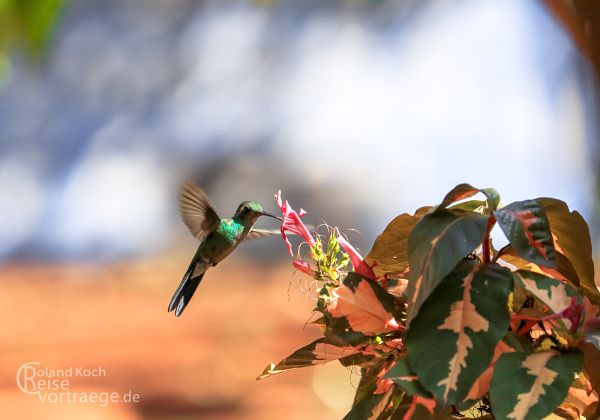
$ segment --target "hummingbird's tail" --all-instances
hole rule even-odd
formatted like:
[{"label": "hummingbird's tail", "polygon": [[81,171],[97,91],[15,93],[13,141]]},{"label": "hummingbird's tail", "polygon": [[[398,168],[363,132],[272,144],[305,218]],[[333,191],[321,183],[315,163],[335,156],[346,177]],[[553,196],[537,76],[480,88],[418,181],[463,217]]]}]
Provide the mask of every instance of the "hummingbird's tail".
[{"label": "hummingbird's tail", "polygon": [[201,281],[206,271],[202,271],[199,275],[192,277],[197,270],[199,265],[198,260],[194,259],[191,263],[182,280],[171,300],[168,308],[168,312],[175,310],[175,316],[179,317],[187,306]]}]

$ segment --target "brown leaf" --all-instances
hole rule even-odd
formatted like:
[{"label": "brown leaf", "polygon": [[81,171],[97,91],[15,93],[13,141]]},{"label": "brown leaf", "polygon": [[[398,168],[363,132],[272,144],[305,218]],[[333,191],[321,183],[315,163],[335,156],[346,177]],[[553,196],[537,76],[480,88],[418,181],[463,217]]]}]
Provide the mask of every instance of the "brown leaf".
[{"label": "brown leaf", "polygon": [[364,260],[368,265],[372,267],[377,277],[383,276],[387,274],[403,273],[408,267],[408,256],[407,243],[410,232],[425,213],[431,209],[431,207],[422,207],[416,211],[414,216],[406,213],[398,216],[390,222],[383,232],[377,238],[371,250]]},{"label": "brown leaf", "polygon": [[594,281],[594,266],[592,256],[592,247],[588,225],[580,214],[575,211],[571,212],[565,202],[551,198],[539,198],[535,200],[544,207],[550,226],[556,251],[563,254],[570,262],[578,274],[580,282],[580,289],[584,295],[588,296],[593,304],[600,305],[600,292]]}]

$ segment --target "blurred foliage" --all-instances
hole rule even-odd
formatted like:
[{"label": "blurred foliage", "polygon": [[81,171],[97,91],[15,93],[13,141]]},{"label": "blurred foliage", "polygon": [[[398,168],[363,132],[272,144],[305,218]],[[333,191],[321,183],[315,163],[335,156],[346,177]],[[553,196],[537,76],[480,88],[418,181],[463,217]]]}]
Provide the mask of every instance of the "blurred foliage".
[{"label": "blurred foliage", "polygon": [[10,54],[12,50],[17,50],[25,53],[30,60],[37,61],[43,57],[53,33],[59,16],[70,0],[0,0],[0,79],[6,76],[10,69]]},{"label": "blurred foliage", "polygon": [[[7,74],[10,69],[10,59],[9,54],[11,50],[17,50],[25,53],[30,60],[37,61],[42,58],[52,37],[61,13],[70,0],[0,0],[0,80]],[[600,4],[595,0],[544,0],[544,3],[564,27],[584,54],[591,60],[598,75],[600,75]],[[268,6],[274,4],[275,0],[255,0],[258,5]]]},{"label": "blurred foliage", "polygon": [[545,0],[546,5],[571,36],[578,47],[590,60],[594,67],[596,73],[600,78],[600,3],[596,0]]}]

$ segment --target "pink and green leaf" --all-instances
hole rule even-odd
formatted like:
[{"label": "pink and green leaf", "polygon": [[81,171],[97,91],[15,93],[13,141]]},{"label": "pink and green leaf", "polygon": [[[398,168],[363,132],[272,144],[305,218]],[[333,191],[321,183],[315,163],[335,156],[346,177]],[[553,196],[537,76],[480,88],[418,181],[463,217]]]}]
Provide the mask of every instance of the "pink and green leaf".
[{"label": "pink and green leaf", "polygon": [[[550,309],[553,314],[563,314],[563,321],[566,322],[566,327],[574,330],[578,328],[582,320],[583,312],[583,305],[577,291],[572,287],[566,283],[528,270],[518,270],[513,273],[516,283]],[[571,313],[579,308],[580,314]]]},{"label": "pink and green leaf", "polygon": [[435,400],[418,396],[416,395],[411,397],[405,394],[402,399],[392,418],[395,420],[412,420],[417,419],[440,420],[453,420],[454,418],[450,413],[448,409],[440,412],[434,411],[436,407]]},{"label": "pink and green leaf", "polygon": [[588,226],[582,216],[576,211],[570,211],[566,203],[562,201],[550,198],[539,198],[535,200],[543,207],[549,222],[555,247],[557,251],[563,254],[571,263],[577,272],[580,282],[580,289],[584,295],[588,296],[594,304],[600,305],[600,292],[594,281],[594,266],[592,258],[592,245]]},{"label": "pink and green leaf", "polygon": [[375,393],[377,387],[377,383],[389,364],[390,363],[380,359],[374,365],[363,368],[359,371],[361,372],[360,380],[357,387],[353,403],[353,407],[360,403],[362,400]]},{"label": "pink and green leaf", "polygon": [[408,362],[424,387],[433,394],[441,407],[460,402],[467,394],[476,380],[490,366],[496,347],[508,330],[510,318],[507,306],[508,297],[513,287],[512,273],[496,264],[482,265],[474,261],[463,260],[439,285],[423,305],[419,314],[412,322],[407,334]]},{"label": "pink and green leaf", "polygon": [[574,379],[574,375],[581,370],[583,363],[582,354],[577,352],[562,354],[554,350],[534,353],[519,352],[503,354],[496,364],[490,390],[491,400],[495,416],[503,419],[526,420],[539,420],[552,413],[554,409],[560,405],[565,398]]},{"label": "pink and green leaf", "polygon": [[398,360],[386,374],[385,377],[392,380],[407,394],[411,396],[415,395],[427,398],[432,398],[432,394],[425,389],[421,384],[417,375],[411,370],[406,357],[403,357]]},{"label": "pink and green leaf", "polygon": [[497,361],[501,355],[507,352],[512,352],[515,350],[504,341],[506,340],[501,340],[498,344],[495,349],[493,357],[490,365],[476,380],[469,391],[467,395],[464,399],[467,401],[477,401],[484,397],[489,391],[489,389],[493,375],[494,368]]},{"label": "pink and green leaf", "polygon": [[299,349],[286,358],[276,364],[272,363],[268,365],[257,379],[262,379],[288,370],[318,365],[337,360],[343,361],[345,359],[351,358],[360,353],[357,348],[350,346],[339,346],[335,345],[327,338],[320,338],[306,346]]},{"label": "pink and green leaf", "polygon": [[342,284],[333,290],[326,306],[326,312],[333,318],[344,318],[352,331],[372,336],[377,334],[404,330],[404,326],[399,323],[394,315],[393,298],[379,284],[356,273],[349,273]]},{"label": "pink and green leaf", "polygon": [[494,214],[499,225],[518,255],[536,264],[547,267],[555,267],[555,262],[556,254],[548,220],[543,208],[536,200],[526,200],[525,201],[515,202],[501,209],[495,211]]},{"label": "pink and green leaf", "polygon": [[397,394],[392,386],[386,393],[370,394],[353,406],[351,410],[344,418],[344,420],[380,420],[391,418],[390,417],[392,407],[394,395]]},{"label": "pink and green leaf", "polygon": [[540,273],[553,278],[567,282],[578,289],[580,285],[579,275],[569,260],[560,252],[556,251],[555,268],[540,266],[529,261],[519,256],[511,245],[506,245],[499,253],[497,258],[509,263],[517,269],[524,269]]},{"label": "pink and green leaf", "polygon": [[407,290],[408,302],[407,322],[411,322],[418,313],[421,306],[442,280],[461,260],[481,244],[485,234],[488,221],[488,217],[476,213],[446,210],[439,210],[433,213],[425,215],[417,224],[410,234],[408,241],[408,254],[410,267],[409,282]]}]

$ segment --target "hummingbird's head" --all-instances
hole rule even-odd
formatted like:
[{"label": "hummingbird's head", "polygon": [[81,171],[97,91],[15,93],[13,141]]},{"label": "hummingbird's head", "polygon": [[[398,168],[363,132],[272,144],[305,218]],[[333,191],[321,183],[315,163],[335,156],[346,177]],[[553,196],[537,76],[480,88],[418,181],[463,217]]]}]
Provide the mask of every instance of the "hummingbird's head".
[{"label": "hummingbird's head", "polygon": [[282,220],[282,218],[273,215],[269,213],[264,211],[261,204],[257,202],[251,201],[243,201],[238,207],[234,216],[234,219],[245,225],[253,225],[258,218],[263,215],[269,216],[277,219]]}]

